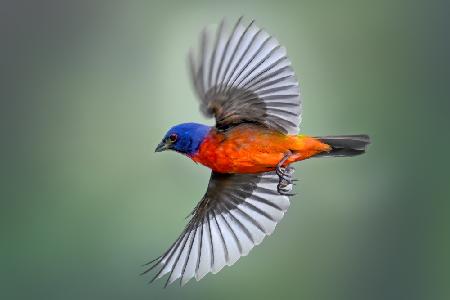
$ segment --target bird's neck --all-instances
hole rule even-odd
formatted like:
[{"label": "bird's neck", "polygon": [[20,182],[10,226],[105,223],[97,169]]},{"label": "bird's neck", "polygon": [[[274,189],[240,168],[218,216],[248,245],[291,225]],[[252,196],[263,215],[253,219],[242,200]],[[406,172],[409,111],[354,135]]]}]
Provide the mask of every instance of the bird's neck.
[{"label": "bird's neck", "polygon": [[190,145],[186,145],[186,150],[184,154],[185,154],[191,158],[197,154],[202,144],[205,140],[209,134],[211,130],[210,126],[203,125],[205,126],[198,126],[191,134],[188,140],[189,144]]}]

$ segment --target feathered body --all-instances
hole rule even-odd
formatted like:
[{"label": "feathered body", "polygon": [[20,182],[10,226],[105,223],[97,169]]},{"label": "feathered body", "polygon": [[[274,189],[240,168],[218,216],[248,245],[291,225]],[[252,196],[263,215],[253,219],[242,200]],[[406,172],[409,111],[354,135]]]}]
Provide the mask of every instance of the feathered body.
[{"label": "feathered body", "polygon": [[330,151],[331,147],[315,138],[303,135],[288,135],[253,124],[242,124],[231,129],[225,132],[212,128],[204,138],[197,152],[189,155],[194,161],[202,164],[219,173],[258,173],[272,171],[289,150],[293,153],[285,163],[285,165],[314,156],[319,153]]},{"label": "feathered body", "polygon": [[185,123],[172,127],[165,135],[155,151],[174,150],[211,169],[211,176],[205,193],[192,212],[191,218],[179,237],[162,255],[153,261],[145,273],[155,268],[159,268],[152,280],[168,274],[166,286],[179,278],[182,285],[194,277],[198,280],[210,272],[217,273],[226,265],[232,265],[241,257],[246,255],[267,236],[271,234],[288,209],[294,178],[294,168],[291,163],[313,157],[353,156],[364,153],[369,141],[368,135],[358,135],[315,137],[298,135],[302,112],[299,85],[285,50],[273,36],[256,26],[253,20],[247,24],[241,18],[231,27],[223,21],[218,25],[215,35],[208,30],[204,30],[200,40],[200,48],[196,56],[193,50],[189,56],[191,80],[200,103],[200,110],[208,117],[215,117],[215,127],[192,123]]}]

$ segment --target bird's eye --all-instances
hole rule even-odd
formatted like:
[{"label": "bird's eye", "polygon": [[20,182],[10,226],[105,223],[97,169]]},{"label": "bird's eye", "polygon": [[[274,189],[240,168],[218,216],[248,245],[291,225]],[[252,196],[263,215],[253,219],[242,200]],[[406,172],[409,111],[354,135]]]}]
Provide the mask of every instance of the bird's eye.
[{"label": "bird's eye", "polygon": [[172,143],[176,142],[177,138],[178,138],[176,134],[171,134],[169,137],[169,141]]}]

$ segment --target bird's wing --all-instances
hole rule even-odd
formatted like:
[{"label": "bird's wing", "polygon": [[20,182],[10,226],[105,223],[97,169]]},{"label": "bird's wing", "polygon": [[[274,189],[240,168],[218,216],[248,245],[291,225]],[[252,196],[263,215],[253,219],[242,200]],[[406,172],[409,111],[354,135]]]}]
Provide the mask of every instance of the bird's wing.
[{"label": "bird's wing", "polygon": [[243,122],[251,122],[261,124],[284,133],[293,134],[298,134],[302,110],[298,82],[289,60],[286,55],[286,51],[275,38],[256,26],[253,21],[246,25],[240,18],[235,25],[229,28],[223,20],[213,35],[206,28],[201,35],[199,50],[196,56],[192,50],[189,57],[191,76],[192,81],[201,103],[200,107],[202,112],[208,117],[215,116],[217,129],[224,129]]},{"label": "bird's wing", "polygon": [[252,248],[273,232],[276,225],[283,217],[290,204],[288,196],[282,195],[277,192],[278,176],[273,172],[257,174],[223,174],[212,172],[207,191],[192,213],[192,217],[179,237],[164,254],[148,264],[152,264],[144,273],[148,272],[156,267],[158,270],[152,281],[169,273],[166,286],[179,278],[182,286],[194,277],[199,280],[209,272],[216,273],[226,265],[232,265],[242,256],[247,255]]}]

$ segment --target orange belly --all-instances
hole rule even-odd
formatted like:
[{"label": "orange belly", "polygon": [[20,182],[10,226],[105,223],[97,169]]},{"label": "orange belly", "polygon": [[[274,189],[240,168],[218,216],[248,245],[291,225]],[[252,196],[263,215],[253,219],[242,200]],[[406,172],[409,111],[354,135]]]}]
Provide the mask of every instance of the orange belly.
[{"label": "orange belly", "polygon": [[285,164],[286,165],[297,161],[306,159],[317,154],[332,149],[329,145],[325,144],[314,138],[301,135],[285,135],[273,130],[263,128],[259,126],[250,124],[243,124],[223,133],[212,129],[201,145],[198,152],[191,157],[194,161],[202,164],[210,168],[214,171],[222,173],[260,173],[274,170],[276,166],[289,150],[292,154]]}]

